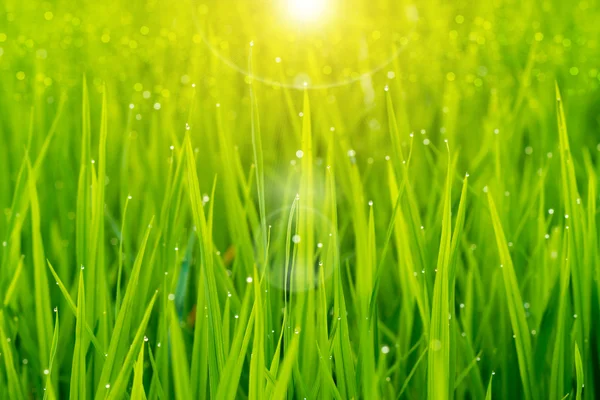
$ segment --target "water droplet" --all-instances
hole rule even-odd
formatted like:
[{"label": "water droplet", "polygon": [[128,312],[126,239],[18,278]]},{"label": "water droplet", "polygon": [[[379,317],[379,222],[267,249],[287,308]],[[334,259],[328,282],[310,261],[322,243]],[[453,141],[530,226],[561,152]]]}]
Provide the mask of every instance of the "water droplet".
[{"label": "water droplet", "polygon": [[384,354],[388,354],[390,350],[390,348],[386,345],[384,345],[383,347],[382,345],[381,352]]},{"label": "water droplet", "polygon": [[171,292],[168,296],[168,300],[173,301],[175,299],[175,295],[172,293]]}]

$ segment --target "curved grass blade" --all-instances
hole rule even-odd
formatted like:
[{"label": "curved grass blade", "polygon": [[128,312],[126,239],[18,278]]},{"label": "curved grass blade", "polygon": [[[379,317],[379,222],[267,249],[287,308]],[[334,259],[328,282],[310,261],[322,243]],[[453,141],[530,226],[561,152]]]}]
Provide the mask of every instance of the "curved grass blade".
[{"label": "curved grass blade", "polygon": [[490,191],[488,197],[490,211],[503,273],[506,294],[507,306],[514,335],[520,373],[525,399],[530,400],[538,398],[535,388],[535,380],[533,368],[533,359],[532,348],[529,330],[523,306],[523,302],[508,246],[496,207]]},{"label": "curved grass blade", "polygon": [[144,359],[144,353],[145,345],[141,345],[139,355],[134,367],[134,377],[131,396],[131,400],[146,400],[143,383]]}]

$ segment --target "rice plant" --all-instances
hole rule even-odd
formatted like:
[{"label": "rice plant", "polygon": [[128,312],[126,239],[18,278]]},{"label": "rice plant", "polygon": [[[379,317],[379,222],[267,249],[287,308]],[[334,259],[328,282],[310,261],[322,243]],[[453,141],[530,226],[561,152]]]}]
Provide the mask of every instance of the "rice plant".
[{"label": "rice plant", "polygon": [[600,4],[593,0],[411,2],[406,0],[191,0],[182,2],[128,1],[3,0],[0,9],[0,273],[0,397],[11,399],[525,399],[594,399],[600,397],[600,362],[598,334],[600,287],[597,216],[600,139]]}]

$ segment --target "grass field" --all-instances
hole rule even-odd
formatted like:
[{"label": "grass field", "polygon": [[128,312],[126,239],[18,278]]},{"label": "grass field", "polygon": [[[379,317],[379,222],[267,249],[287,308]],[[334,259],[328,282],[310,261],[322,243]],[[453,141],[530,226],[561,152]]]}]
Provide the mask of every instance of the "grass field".
[{"label": "grass field", "polygon": [[27,1],[2,0],[0,10],[0,397],[14,399],[525,399],[595,399],[600,397],[600,258],[598,244],[598,176],[600,172],[600,4],[595,0],[396,1],[392,0],[195,0]]}]

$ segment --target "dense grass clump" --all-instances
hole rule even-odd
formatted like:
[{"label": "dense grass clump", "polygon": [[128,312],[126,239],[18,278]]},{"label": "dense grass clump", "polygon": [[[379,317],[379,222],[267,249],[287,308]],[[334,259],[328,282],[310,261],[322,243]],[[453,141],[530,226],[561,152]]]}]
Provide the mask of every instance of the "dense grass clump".
[{"label": "dense grass clump", "polygon": [[594,0],[412,2],[385,0],[328,1],[316,11],[291,1],[22,1],[6,0],[0,3],[0,208],[0,397],[15,399],[271,399],[594,399],[600,397],[599,315],[600,285],[597,216],[600,137],[600,5]]}]

